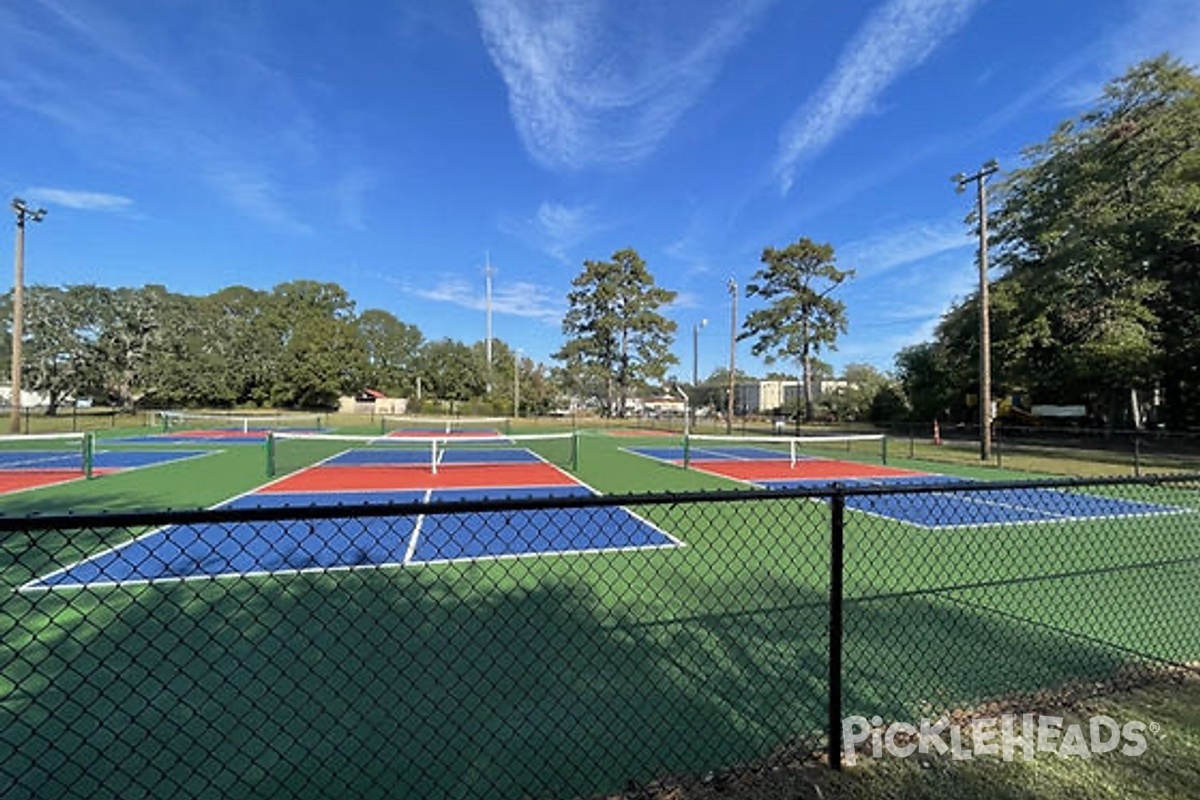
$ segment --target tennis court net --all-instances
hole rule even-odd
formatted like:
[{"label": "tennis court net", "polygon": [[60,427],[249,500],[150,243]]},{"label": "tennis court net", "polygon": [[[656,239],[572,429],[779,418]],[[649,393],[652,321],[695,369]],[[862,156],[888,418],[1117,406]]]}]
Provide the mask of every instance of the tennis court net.
[{"label": "tennis court net", "polygon": [[510,420],[505,417],[466,417],[398,416],[384,415],[381,421],[380,433],[420,436],[435,436],[445,434],[465,435],[506,434],[510,433]]},{"label": "tennis court net", "polygon": [[9,435],[0,436],[0,470],[8,472],[35,472],[76,473],[88,477],[92,475],[93,437],[88,432],[68,433]]},{"label": "tennis court net", "polygon": [[245,434],[260,432],[289,430],[296,431],[319,431],[322,427],[321,415],[309,414],[276,414],[244,415],[171,411],[159,411],[158,416],[163,433],[184,433],[194,431],[240,433]]},{"label": "tennis court net", "polygon": [[485,467],[489,465],[545,462],[574,472],[578,465],[578,437],[574,432],[512,436],[366,436],[273,432],[267,436],[266,457],[268,477],[282,476],[312,466],[347,467],[389,467],[427,470],[432,473],[458,466]]},{"label": "tennis court net", "polygon": [[818,436],[738,436],[707,434],[688,434],[684,440],[684,467],[695,461],[716,460],[775,460],[786,461],[792,466],[802,459],[822,458],[887,464],[887,440],[885,434],[853,434]]}]

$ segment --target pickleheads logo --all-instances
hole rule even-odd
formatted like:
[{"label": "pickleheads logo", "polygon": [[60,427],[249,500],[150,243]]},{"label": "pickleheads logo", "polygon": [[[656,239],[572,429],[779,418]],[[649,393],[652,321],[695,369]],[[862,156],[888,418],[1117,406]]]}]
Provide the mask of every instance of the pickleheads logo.
[{"label": "pickleheads logo", "polygon": [[1132,721],[1121,724],[1106,715],[1091,716],[1086,722],[1065,724],[1062,717],[1028,714],[976,718],[967,725],[954,725],[945,717],[933,721],[923,718],[918,725],[896,721],[885,728],[881,717],[850,716],[842,720],[843,749],[845,764],[853,766],[860,757],[882,758],[885,752],[892,757],[902,758],[918,754],[948,755],[957,761],[998,755],[1006,761],[1033,759],[1037,753],[1051,753],[1063,758],[1089,758],[1093,755],[1118,751],[1124,756],[1135,757],[1142,755],[1147,749],[1146,733],[1157,734],[1158,724]]}]

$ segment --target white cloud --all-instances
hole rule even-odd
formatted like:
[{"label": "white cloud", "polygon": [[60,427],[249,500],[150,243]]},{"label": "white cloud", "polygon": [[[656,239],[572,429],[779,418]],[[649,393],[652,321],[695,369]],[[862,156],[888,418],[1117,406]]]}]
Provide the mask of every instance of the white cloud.
[{"label": "white cloud", "polygon": [[795,171],[802,160],[820,151],[871,110],[878,97],[902,74],[917,66],[934,51],[941,42],[961,28],[982,0],[890,0],[875,11],[844,50],[835,69],[818,90],[792,117],[781,134],[774,172],[784,192],[790,190]]},{"label": "white cloud", "polygon": [[[529,318],[542,322],[556,324],[560,322],[565,311],[562,297],[544,285],[523,281],[495,285],[493,289],[492,306],[493,313]],[[431,289],[411,288],[412,293],[427,300],[443,302],[478,311],[486,311],[486,296],[478,285],[469,283],[461,278],[446,278]]]},{"label": "white cloud", "polygon": [[977,240],[971,237],[969,228],[960,219],[936,222],[919,222],[846,244],[838,255],[839,265],[845,268],[854,268],[859,280],[878,276],[900,266],[924,260],[955,250],[977,246]]},{"label": "white cloud", "polygon": [[566,263],[572,260],[571,251],[606,226],[596,218],[594,207],[590,205],[573,206],[552,202],[542,202],[531,216],[523,218],[507,218],[500,221],[500,229],[519,239],[532,248],[539,250],[559,261]]},{"label": "white cloud", "polygon": [[1193,66],[1200,66],[1200,6],[1192,0],[1142,0],[1131,5],[1132,14],[1128,22],[1112,32],[1095,49],[1094,62],[1088,65],[1100,68],[1098,72],[1061,88],[1060,95],[1065,104],[1072,107],[1088,106],[1096,103],[1102,94],[1104,84],[1124,73],[1134,64],[1166,52]]},{"label": "white cloud", "polygon": [[30,200],[50,205],[56,205],[79,210],[110,212],[119,212],[131,210],[134,201],[126,197],[104,193],[42,187],[28,188],[24,193]]},{"label": "white cloud", "polygon": [[299,220],[288,210],[280,196],[280,189],[271,180],[250,172],[228,171],[212,174],[209,179],[225,199],[248,216],[260,222],[283,231],[295,233],[312,233],[312,228]]},{"label": "white cloud", "polygon": [[648,156],[713,80],[726,56],[740,41],[771,0],[725,3],[713,17],[703,17],[691,2],[654,4],[653,9],[636,14],[608,12],[601,0],[578,0],[570,4],[551,0],[474,0],[484,44],[508,88],[509,108],[518,134],[531,157],[542,167],[571,169],[636,162]]}]

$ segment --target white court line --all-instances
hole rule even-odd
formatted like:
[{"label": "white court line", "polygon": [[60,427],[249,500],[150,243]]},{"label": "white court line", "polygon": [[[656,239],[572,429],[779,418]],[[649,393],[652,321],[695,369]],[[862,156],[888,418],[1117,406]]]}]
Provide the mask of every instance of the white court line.
[{"label": "white court line", "polygon": [[[420,532],[426,517],[426,514],[420,514],[417,518],[416,522],[410,535],[409,541],[401,565],[406,566],[410,564],[415,553]],[[428,504],[434,490],[428,488],[425,492],[422,503]]]}]

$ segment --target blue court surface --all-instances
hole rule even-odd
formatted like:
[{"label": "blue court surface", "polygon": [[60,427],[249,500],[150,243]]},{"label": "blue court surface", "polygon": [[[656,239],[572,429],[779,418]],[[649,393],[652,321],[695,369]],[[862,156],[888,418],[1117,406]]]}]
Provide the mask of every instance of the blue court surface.
[{"label": "blue court surface", "polygon": [[[960,491],[956,492],[847,496],[846,508],[928,528],[945,529],[991,525],[1079,521],[1180,513],[1187,509],[1122,499],[1043,488]],[[893,485],[906,482],[917,484],[943,483],[950,485],[969,481],[939,476],[926,478],[890,479],[883,481],[842,481],[843,485]]]},{"label": "blue court surface", "polygon": [[[561,509],[478,512],[431,516],[352,518],[164,527],[147,533],[123,545],[29,583],[24,589],[75,588],[148,582],[387,567],[405,567],[449,562],[528,556],[560,555],[678,547],[683,543],[622,507],[575,510]],[[592,496],[592,490],[582,486],[530,487],[517,491],[469,490],[357,492],[333,497],[328,494],[249,494],[225,504],[223,508],[299,507],[341,500],[348,503],[414,503],[482,499],[501,496],[538,497]]]},{"label": "blue court surface", "polygon": [[[95,470],[125,470],[161,464],[208,455],[210,451],[134,451],[97,449],[93,454],[92,465]],[[29,450],[25,451],[0,451],[0,470],[67,470],[83,472],[83,454],[78,451]]]},{"label": "blue court surface", "polygon": [[[1062,522],[1182,513],[1186,509],[1063,490],[1031,488],[874,495],[847,495],[846,508],[930,529],[947,529],[995,525]],[[691,449],[690,458],[701,470],[764,488],[827,490],[834,484],[849,488],[941,485],[949,487],[981,484],[964,478],[899,470],[825,458],[798,457],[796,467],[789,467],[790,455],[766,448],[738,445]],[[628,450],[638,455],[680,465],[684,457],[682,447],[639,447]],[[764,465],[764,470],[733,469],[756,464]],[[754,477],[748,479],[740,472],[755,472]]]}]

